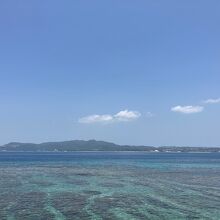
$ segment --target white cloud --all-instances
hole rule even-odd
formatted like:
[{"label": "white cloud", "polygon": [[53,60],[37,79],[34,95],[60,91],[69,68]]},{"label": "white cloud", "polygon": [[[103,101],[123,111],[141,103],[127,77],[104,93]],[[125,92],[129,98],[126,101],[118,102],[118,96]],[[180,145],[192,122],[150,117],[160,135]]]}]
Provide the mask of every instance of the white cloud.
[{"label": "white cloud", "polygon": [[142,115],[139,112],[135,111],[133,111],[123,110],[114,115],[105,114],[103,115],[97,115],[97,114],[84,117],[81,118],[77,121],[80,123],[90,124],[91,123],[106,123],[110,122],[131,121],[136,119],[140,117]]},{"label": "white cloud", "polygon": [[114,119],[120,121],[130,121],[138,118],[142,115],[140,113],[136,111],[132,111],[124,110],[125,111],[121,111],[114,115]]},{"label": "white cloud", "polygon": [[204,101],[203,102],[203,103],[208,104],[215,104],[220,103],[220,98],[216,99],[208,99]]},{"label": "white cloud", "polygon": [[92,115],[84,117],[83,117],[79,119],[79,123],[88,123],[103,122],[108,122],[113,120],[113,117],[110,115]]},{"label": "white cloud", "polygon": [[172,108],[171,107],[171,111],[176,112],[187,114],[198,113],[203,111],[204,109],[204,107],[202,106],[176,106]]}]

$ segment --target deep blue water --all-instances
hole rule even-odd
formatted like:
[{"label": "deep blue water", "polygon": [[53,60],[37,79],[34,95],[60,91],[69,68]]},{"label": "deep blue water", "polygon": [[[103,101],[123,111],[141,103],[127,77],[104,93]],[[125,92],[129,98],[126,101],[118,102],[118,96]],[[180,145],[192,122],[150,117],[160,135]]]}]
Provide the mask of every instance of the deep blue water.
[{"label": "deep blue water", "polygon": [[161,162],[161,163],[169,161],[171,163],[179,163],[180,161],[184,163],[190,162],[191,163],[220,163],[220,153],[156,153],[134,152],[0,152],[0,162],[31,162],[35,161],[44,162],[52,162],[56,161],[60,162],[65,161],[70,161],[74,162],[84,160],[100,160],[104,161],[113,160],[135,160],[133,161],[144,160],[149,161],[157,163],[157,162]]}]

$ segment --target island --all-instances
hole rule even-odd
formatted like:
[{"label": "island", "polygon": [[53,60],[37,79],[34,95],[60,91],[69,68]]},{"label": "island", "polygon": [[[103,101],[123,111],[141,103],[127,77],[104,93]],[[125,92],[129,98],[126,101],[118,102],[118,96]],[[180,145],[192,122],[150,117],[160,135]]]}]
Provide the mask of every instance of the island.
[{"label": "island", "polygon": [[183,153],[192,152],[201,152],[206,153],[210,152],[214,153],[220,152],[220,147],[198,147],[176,146],[161,146],[157,147],[153,146],[142,146],[124,145],[120,145],[109,142],[104,141],[90,140],[87,141],[83,140],[70,140],[72,141],[52,142],[47,142],[38,144],[34,143],[25,143],[13,142],[0,146],[0,152],[57,152],[63,152],[86,151],[132,151],[155,152],[162,152],[166,153],[173,152],[180,152],[178,153],[185,152]]}]

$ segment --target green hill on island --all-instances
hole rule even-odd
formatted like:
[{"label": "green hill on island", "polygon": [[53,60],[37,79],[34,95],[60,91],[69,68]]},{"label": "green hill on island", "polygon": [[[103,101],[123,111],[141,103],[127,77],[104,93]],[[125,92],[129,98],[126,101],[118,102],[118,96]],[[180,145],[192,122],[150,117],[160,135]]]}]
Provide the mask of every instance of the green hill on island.
[{"label": "green hill on island", "polygon": [[47,142],[38,144],[30,143],[26,143],[12,142],[4,145],[0,147],[0,151],[34,151],[32,152],[41,151],[50,151],[54,152],[58,151],[62,152],[81,151],[134,151],[157,152],[220,152],[220,148],[216,147],[188,147],[166,146],[162,147],[144,146],[121,145],[118,145],[110,142],[91,140],[86,141],[82,140],[71,140],[73,141],[51,142]]}]

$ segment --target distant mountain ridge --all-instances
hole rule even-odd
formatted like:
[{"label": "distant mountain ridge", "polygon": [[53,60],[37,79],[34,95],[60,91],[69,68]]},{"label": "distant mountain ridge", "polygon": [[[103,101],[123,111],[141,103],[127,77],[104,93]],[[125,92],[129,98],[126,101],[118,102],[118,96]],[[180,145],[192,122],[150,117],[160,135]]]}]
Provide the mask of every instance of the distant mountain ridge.
[{"label": "distant mountain ridge", "polygon": [[169,147],[169,146],[164,147],[142,146],[118,145],[110,142],[91,140],[86,141],[84,140],[70,140],[72,141],[52,142],[47,142],[38,144],[32,143],[26,143],[12,142],[4,145],[0,147],[0,152],[3,151],[8,151],[6,152],[15,151],[25,151],[42,152],[47,151],[52,152],[61,151],[59,152],[85,151],[135,151],[158,152],[220,152],[220,148],[216,147],[178,147],[174,146]]}]

